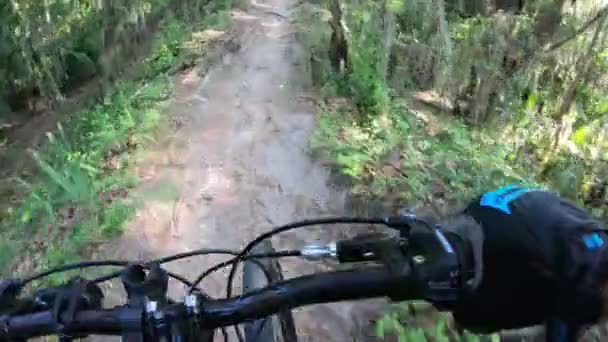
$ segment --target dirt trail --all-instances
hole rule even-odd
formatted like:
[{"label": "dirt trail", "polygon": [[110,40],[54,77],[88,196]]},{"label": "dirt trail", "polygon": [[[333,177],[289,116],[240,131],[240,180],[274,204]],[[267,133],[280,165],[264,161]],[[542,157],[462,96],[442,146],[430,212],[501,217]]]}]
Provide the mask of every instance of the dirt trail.
[{"label": "dirt trail", "polygon": [[[225,56],[222,63],[212,68],[202,80],[194,70],[176,79],[177,93],[171,110],[178,129],[162,148],[148,152],[140,172],[145,182],[138,192],[145,203],[123,237],[106,248],[104,253],[116,257],[140,260],[206,247],[223,248],[241,248],[248,241],[273,226],[304,218],[344,214],[345,192],[328,185],[328,171],[308,157],[308,140],[315,123],[313,107],[305,93],[309,78],[302,49],[293,37],[288,21],[276,13],[288,15],[290,0],[268,0],[253,5],[245,12],[235,12],[234,16],[240,28],[238,51]],[[297,310],[294,314],[301,341],[355,341],[354,323],[360,320],[361,304],[331,304]],[[334,227],[289,233],[275,240],[276,247],[300,246],[337,237]],[[205,257],[172,264],[167,268],[193,279],[201,271],[225,258],[219,257]],[[220,272],[204,282],[203,286],[212,296],[224,296],[226,274]],[[317,266],[301,261],[288,261],[282,264],[287,277],[314,271]],[[172,289],[173,293],[183,290],[176,285]],[[110,300],[118,295],[117,291],[111,291]]]}]

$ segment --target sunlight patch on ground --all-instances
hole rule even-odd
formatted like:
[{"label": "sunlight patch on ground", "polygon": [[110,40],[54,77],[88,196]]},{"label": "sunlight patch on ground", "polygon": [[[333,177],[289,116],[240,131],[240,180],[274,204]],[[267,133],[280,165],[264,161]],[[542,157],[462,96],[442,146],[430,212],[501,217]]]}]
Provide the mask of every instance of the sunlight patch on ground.
[{"label": "sunlight patch on ground", "polygon": [[261,25],[265,27],[269,27],[273,28],[278,27],[281,23],[281,21],[279,20],[274,19],[270,21],[261,22],[263,23]]},{"label": "sunlight patch on ground", "polygon": [[191,40],[185,42],[181,45],[184,50],[188,50],[195,54],[201,51],[206,51],[210,45],[225,38],[226,34],[226,31],[212,29],[208,29],[203,31],[193,32]]},{"label": "sunlight patch on ground", "polygon": [[258,3],[257,1],[253,0],[251,2],[251,6],[255,8],[264,9],[271,9],[272,7],[271,5]]},{"label": "sunlight patch on ground", "polygon": [[181,80],[181,85],[188,87],[197,87],[200,82],[202,78],[199,74],[199,71],[195,68],[194,68],[188,72]]},{"label": "sunlight patch on ground", "polygon": [[237,206],[241,201],[241,196],[239,192],[238,179],[235,179],[234,174],[230,173],[223,164],[218,165],[210,165],[205,167],[204,172],[204,178],[200,187],[200,198],[206,202],[220,204],[224,206]]},{"label": "sunlight patch on ground", "polygon": [[232,12],[231,15],[234,20],[251,21],[255,20],[259,20],[259,17],[237,10],[236,10]]},{"label": "sunlight patch on ground", "polygon": [[225,33],[225,31],[219,30],[209,29],[203,31],[195,32],[192,34],[193,40],[198,41],[204,42],[217,39],[222,37]]}]

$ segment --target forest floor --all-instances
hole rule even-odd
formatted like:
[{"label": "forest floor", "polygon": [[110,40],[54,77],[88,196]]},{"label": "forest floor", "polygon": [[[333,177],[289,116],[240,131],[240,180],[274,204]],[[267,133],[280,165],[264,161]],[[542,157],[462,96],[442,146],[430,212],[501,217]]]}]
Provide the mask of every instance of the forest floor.
[{"label": "forest floor", "polygon": [[[246,10],[232,12],[237,34],[235,39],[226,43],[227,50],[220,62],[204,74],[196,67],[174,78],[175,92],[169,111],[172,123],[171,131],[153,147],[148,149],[137,168],[141,183],[133,193],[140,204],[134,219],[128,224],[122,237],[103,246],[99,254],[114,258],[143,260],[201,248],[241,248],[250,240],[274,226],[305,218],[345,214],[346,191],[331,184],[328,170],[308,156],[309,138],[316,125],[305,52],[296,39],[288,17],[294,4],[289,0],[267,0],[262,3],[254,3]],[[366,317],[382,303],[371,301],[363,303],[346,303],[318,306],[296,310],[294,314],[300,341],[336,341],[359,340],[363,330],[370,331]],[[332,226],[286,233],[273,242],[278,250],[322,241],[328,242],[342,235]],[[192,279],[224,258],[210,256],[173,263],[167,269]],[[327,268],[296,260],[289,260],[281,264],[287,278]],[[202,286],[211,296],[223,296],[227,274],[220,272],[205,280]],[[111,289],[109,296],[110,302],[122,293]],[[170,293],[184,290],[177,286],[170,286]]]}]

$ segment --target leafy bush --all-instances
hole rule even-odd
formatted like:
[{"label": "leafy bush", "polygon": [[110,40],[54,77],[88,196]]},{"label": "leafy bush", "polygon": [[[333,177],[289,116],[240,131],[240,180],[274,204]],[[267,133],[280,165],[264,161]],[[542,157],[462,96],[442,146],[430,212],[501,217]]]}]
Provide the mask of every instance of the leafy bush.
[{"label": "leafy bush", "polygon": [[[124,222],[133,214],[132,204],[126,194],[126,189],[134,185],[133,178],[129,173],[129,153],[140,144],[151,140],[155,129],[162,121],[162,105],[172,93],[171,80],[165,72],[178,61],[181,43],[189,34],[185,24],[172,19],[163,28],[155,42],[152,54],[142,65],[142,77],[118,82],[102,103],[64,118],[54,131],[47,134],[47,141],[43,148],[32,155],[40,173],[31,182],[20,181],[28,195],[2,222],[3,241],[11,241],[10,248],[3,249],[0,258],[3,274],[19,261],[15,257],[29,251],[35,265],[39,267],[50,267],[80,258],[86,254],[90,246],[104,241],[120,233]],[[52,281],[61,281],[70,274],[60,276]]]},{"label": "leafy bush", "polygon": [[403,103],[392,108],[390,114],[374,118],[369,124],[359,124],[348,110],[323,111],[320,117],[318,129],[311,140],[311,148],[318,154],[324,154],[335,162],[336,170],[357,180],[355,191],[361,191],[373,197],[380,197],[398,190],[401,200],[407,203],[422,202],[440,204],[460,205],[483,190],[511,183],[526,183],[522,170],[507,161],[508,155],[513,152],[507,146],[493,141],[491,137],[479,132],[472,134],[463,123],[447,118],[425,122],[421,116],[408,110]]}]

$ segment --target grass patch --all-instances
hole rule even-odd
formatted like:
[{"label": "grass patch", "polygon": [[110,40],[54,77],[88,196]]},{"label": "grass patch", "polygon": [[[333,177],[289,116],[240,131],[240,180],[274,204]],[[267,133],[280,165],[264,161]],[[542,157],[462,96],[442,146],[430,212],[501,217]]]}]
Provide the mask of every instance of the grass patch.
[{"label": "grass patch", "polygon": [[528,183],[521,170],[508,162],[508,157],[512,152],[508,146],[498,143],[491,137],[481,132],[472,132],[462,123],[456,119],[411,110],[404,99],[393,104],[389,112],[374,117],[364,123],[360,122],[355,110],[343,106],[322,108],[317,129],[311,140],[312,151],[332,161],[336,172],[350,177],[354,181],[353,194],[372,198],[391,198],[403,204],[425,203],[442,208],[453,208],[463,204],[481,191],[508,184],[521,184]]},{"label": "grass patch", "polygon": [[[135,73],[138,77],[128,80],[118,81],[101,103],[64,118],[54,131],[48,133],[45,147],[31,153],[38,167],[38,172],[31,181],[19,180],[27,195],[24,199],[8,208],[3,217],[0,246],[0,272],[5,275],[11,272],[19,273],[22,268],[29,272],[33,269],[44,269],[85,258],[90,255],[91,247],[121,234],[123,225],[134,214],[134,205],[128,196],[128,189],[137,184],[137,179],[130,171],[131,153],[145,143],[153,141],[156,129],[164,120],[164,106],[172,93],[172,83],[169,75],[174,68],[201,51],[193,51],[184,47],[195,29],[189,23],[168,17],[154,39],[152,51],[140,66],[141,71]],[[64,274],[49,278],[52,283],[63,282],[70,274]],[[229,18],[214,19],[212,25],[227,25]]]},{"label": "grass patch", "polygon": [[[407,305],[409,306],[395,306],[377,322],[376,329],[376,335],[383,340],[393,337],[400,341],[429,341],[446,342],[450,341],[469,342],[500,342],[499,335],[485,336],[479,336],[467,333],[466,332],[462,335],[456,334],[447,315],[431,310],[430,305],[422,302],[414,302]],[[423,312],[419,315],[417,312]]]}]

